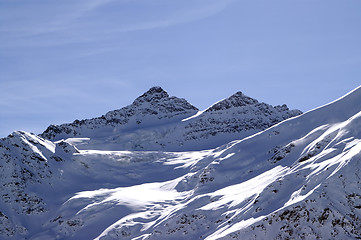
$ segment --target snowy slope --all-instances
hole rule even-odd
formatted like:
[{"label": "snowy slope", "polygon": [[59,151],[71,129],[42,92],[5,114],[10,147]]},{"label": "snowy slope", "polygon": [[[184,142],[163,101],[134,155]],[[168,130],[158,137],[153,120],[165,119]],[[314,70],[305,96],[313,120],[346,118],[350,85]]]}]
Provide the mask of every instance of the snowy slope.
[{"label": "snowy slope", "polygon": [[230,141],[246,137],[286,119],[301,114],[300,110],[291,110],[285,105],[274,107],[266,103],[262,103],[239,92],[223,100],[200,112],[197,108],[190,104],[186,100],[175,97],[170,97],[161,87],[154,87],[136,99],[131,105],[121,109],[109,112],[101,117],[81,121],[77,120],[70,124],[64,124],[57,126],[51,125],[41,136],[48,139],[57,140],[71,138],[87,138],[87,141],[76,141],[75,145],[80,149],[119,150],[153,150],[176,151],[202,150],[217,147]]},{"label": "snowy slope", "polygon": [[[111,225],[90,237],[100,239],[223,239],[318,239],[354,239],[360,237],[361,197],[360,179],[361,123],[361,106],[355,104],[361,100],[361,88],[338,101],[282,123],[254,136],[208,151],[188,153],[180,153],[175,159],[165,157],[155,158],[152,164],[161,163],[164,167],[173,166],[175,171],[173,179],[166,179],[128,186],[81,192],[70,198],[59,212],[59,217],[65,209],[76,209],[70,214],[83,223],[84,235],[91,224],[87,221],[91,216],[93,224],[98,219],[103,219],[109,212],[116,213]],[[83,237],[81,228],[75,235],[66,235],[75,239]],[[117,153],[92,152],[101,156]],[[184,176],[175,173],[186,169]],[[85,159],[84,151],[80,158]]]},{"label": "snowy slope", "polygon": [[[329,104],[299,116],[284,121],[251,136],[208,150],[183,152],[106,150],[102,149],[77,149],[90,139],[84,138],[69,138],[65,140],[50,141],[29,133],[16,132],[0,140],[1,172],[2,184],[1,193],[3,197],[0,204],[0,239],[7,239],[215,239],[358,239],[361,234],[361,122],[361,87]],[[230,104],[221,102],[213,108],[231,109]]]}]

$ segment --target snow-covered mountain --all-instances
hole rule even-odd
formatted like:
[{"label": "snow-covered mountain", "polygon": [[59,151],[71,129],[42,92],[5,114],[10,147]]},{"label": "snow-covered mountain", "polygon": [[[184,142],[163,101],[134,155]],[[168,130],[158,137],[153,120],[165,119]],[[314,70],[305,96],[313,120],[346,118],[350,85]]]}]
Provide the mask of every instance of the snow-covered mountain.
[{"label": "snow-covered mountain", "polygon": [[[0,140],[1,175],[0,228],[0,238],[8,239],[205,239],[358,239],[361,235],[361,104],[361,86],[343,97],[329,104],[279,123],[254,134],[228,143],[212,149],[175,152],[156,150],[137,151],[125,150],[124,145],[120,143],[120,149],[114,150],[116,143],[107,138],[105,129],[102,136],[98,137],[104,127],[103,122],[94,128],[96,134],[92,135],[89,122],[93,121],[96,126],[96,120],[84,120],[84,124],[62,125],[47,131],[41,136],[18,131]],[[262,115],[253,109],[262,109],[261,103],[238,93],[194,116],[197,110],[185,101],[180,114],[167,112],[167,117],[158,119],[163,122],[159,127],[182,129],[183,124],[196,123],[204,113],[204,119],[217,117],[217,111],[222,111],[226,117],[232,118],[234,113],[246,108],[251,120]],[[136,123],[138,112],[127,120],[143,127],[148,131],[155,131],[157,114],[153,114],[148,122]],[[112,136],[121,136],[121,130],[116,129]],[[269,108],[271,113],[283,107]],[[73,133],[63,129],[77,130],[75,137]],[[92,149],[97,143],[102,147]],[[224,133],[218,129],[216,135]],[[119,116],[125,113],[121,108]],[[207,137],[197,141],[207,141]],[[138,107],[143,109],[143,102]],[[117,122],[113,127],[120,127]],[[164,148],[173,147],[165,144]]]},{"label": "snow-covered mountain", "polygon": [[40,136],[47,139],[56,140],[71,138],[80,138],[84,140],[77,143],[77,147],[81,149],[122,150],[158,150],[169,151],[202,150],[217,147],[230,141],[238,139],[254,134],[288,118],[302,114],[300,110],[291,110],[285,105],[274,107],[266,103],[262,103],[239,92],[213,105],[204,111],[200,111],[185,100],[175,97],[170,97],[161,87],[154,87],[135,100],[132,104],[121,109],[109,112],[101,117],[79,121],[77,120],[70,124],[52,125]]}]

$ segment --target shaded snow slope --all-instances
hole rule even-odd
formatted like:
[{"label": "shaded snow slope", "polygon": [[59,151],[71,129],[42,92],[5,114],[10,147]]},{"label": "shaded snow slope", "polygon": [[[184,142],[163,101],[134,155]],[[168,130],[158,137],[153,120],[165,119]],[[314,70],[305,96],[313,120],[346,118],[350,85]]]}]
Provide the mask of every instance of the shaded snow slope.
[{"label": "shaded snow slope", "polygon": [[71,138],[88,138],[87,140],[74,143],[79,149],[120,150],[157,150],[170,151],[201,150],[213,148],[234,140],[254,134],[288,118],[302,114],[299,110],[291,110],[285,105],[274,107],[265,103],[261,103],[239,92],[213,105],[204,111],[200,112],[193,106],[183,99],[171,97],[160,87],[154,87],[139,97],[130,105],[121,109],[109,112],[102,117],[84,120],[57,126],[51,125],[41,136],[48,139],[57,140]]},{"label": "shaded snow slope", "polygon": [[256,239],[355,239],[360,237],[361,197],[360,161],[361,141],[361,106],[356,104],[361,100],[361,89],[357,89],[349,95],[331,104],[286,121],[263,132],[207,152],[200,160],[195,159],[189,162],[193,167],[184,175],[167,181],[94,191],[81,192],[68,200],[67,204],[78,207],[78,217],[84,220],[84,229],[87,229],[87,220],[90,216],[101,219],[105,211],[111,211],[115,208],[119,208],[116,220],[99,234],[95,239]]},{"label": "shaded snow slope", "polygon": [[[253,135],[210,150],[182,152],[148,151],[114,151],[102,149],[78,149],[91,138],[69,138],[65,140],[52,141],[24,132],[15,132],[0,141],[1,164],[0,239],[150,239],[347,239],[358,239],[361,234],[361,104],[361,87],[334,102],[294,118],[289,119]],[[229,110],[234,101],[228,99],[215,104],[215,109]]]}]

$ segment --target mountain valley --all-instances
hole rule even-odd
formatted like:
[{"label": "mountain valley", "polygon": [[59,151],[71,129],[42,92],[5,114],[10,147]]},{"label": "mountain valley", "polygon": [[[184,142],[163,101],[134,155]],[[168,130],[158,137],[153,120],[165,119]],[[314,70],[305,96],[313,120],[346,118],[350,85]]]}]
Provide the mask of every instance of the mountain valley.
[{"label": "mountain valley", "polygon": [[0,239],[97,239],[102,240],[121,239],[358,239],[361,235],[361,104],[361,87],[328,104],[304,113],[298,110],[290,110],[286,105],[274,106],[260,102],[239,92],[201,111],[184,99],[170,96],[161,87],[153,87],[134,101],[131,105],[107,113],[103,116],[60,125],[50,125],[40,136],[19,130],[0,140],[0,175],[2,182],[0,208]]}]

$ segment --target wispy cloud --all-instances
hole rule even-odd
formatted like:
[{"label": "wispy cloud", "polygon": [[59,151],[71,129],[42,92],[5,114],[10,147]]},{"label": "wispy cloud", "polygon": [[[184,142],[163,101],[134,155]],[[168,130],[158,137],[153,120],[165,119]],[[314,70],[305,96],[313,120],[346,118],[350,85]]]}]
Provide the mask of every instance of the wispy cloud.
[{"label": "wispy cloud", "polygon": [[32,1],[24,1],[15,5],[8,4],[0,10],[2,23],[0,26],[0,31],[15,34],[15,36],[25,36],[49,33],[60,31],[68,28],[78,19],[90,12],[94,10],[115,0],[90,0],[88,1],[63,1],[57,4],[51,3],[44,3],[31,5],[27,5],[24,3]]},{"label": "wispy cloud", "polygon": [[167,18],[154,21],[130,24],[126,26],[118,28],[113,30],[113,32],[128,32],[133,31],[148,30],[168,27],[185,23],[187,23],[203,19],[209,17],[218,13],[222,11],[228,7],[235,0],[226,0],[222,1],[218,1],[203,5],[201,7],[185,9],[181,11],[175,12]]},{"label": "wispy cloud", "polygon": [[77,19],[81,18],[81,17],[89,12],[93,11],[98,8],[111,2],[115,0],[92,0],[90,1],[86,1],[79,7],[74,10],[76,11],[70,12],[67,16],[66,14],[65,18],[60,19],[56,22],[53,24],[61,25],[68,24]]},{"label": "wispy cloud", "polygon": [[[110,3],[115,0],[103,0],[75,1],[66,1],[56,2],[58,3],[51,2],[29,5],[31,1],[24,1],[17,4],[11,4],[10,1],[0,9],[0,37],[1,48],[18,47],[23,47],[50,46],[66,44],[74,42],[79,42],[90,41],[86,31],[82,30],[82,25],[81,18],[100,7]],[[80,34],[76,34],[76,31],[68,32],[76,24]]]},{"label": "wispy cloud", "polygon": [[[59,3],[59,6],[50,4],[43,6],[29,6],[29,8],[24,7],[17,9],[13,6],[9,6],[7,13],[5,8],[0,11],[0,19],[4,24],[0,24],[0,34],[4,37],[0,38],[1,48],[18,47],[43,47],[85,42],[94,42],[106,39],[110,39],[121,33],[149,30],[170,27],[203,19],[219,13],[228,7],[235,0],[209,1],[193,1],[198,4],[187,3],[178,10],[171,5],[170,9],[158,3],[159,16],[153,17],[146,21],[146,16],[133,16],[131,12],[124,12],[124,5],[131,5],[132,1],[96,0],[90,1],[67,1]],[[101,7],[109,7],[110,3],[120,12],[108,10],[104,11],[100,11]],[[15,11],[19,11],[18,20],[10,14]],[[137,5],[135,4],[134,8],[137,9]]]}]

